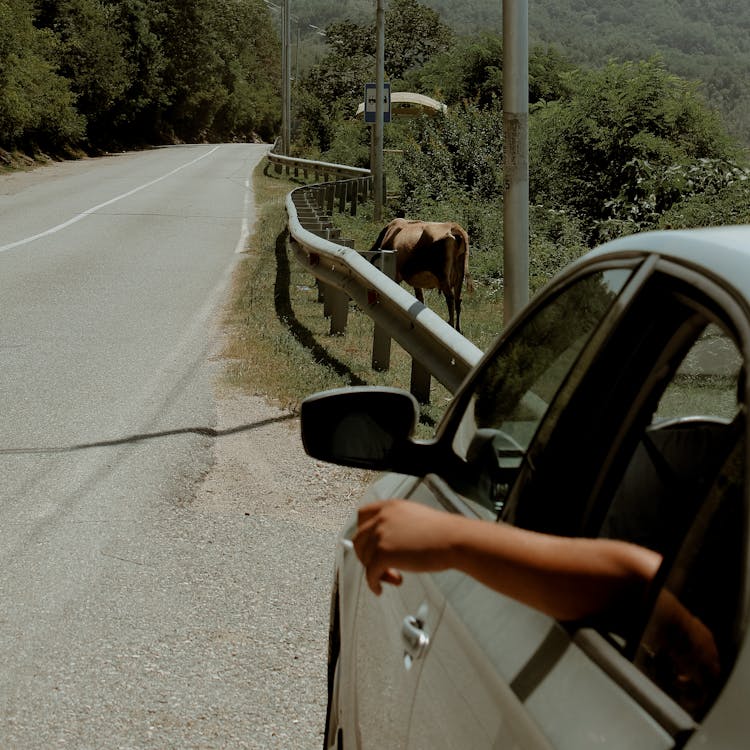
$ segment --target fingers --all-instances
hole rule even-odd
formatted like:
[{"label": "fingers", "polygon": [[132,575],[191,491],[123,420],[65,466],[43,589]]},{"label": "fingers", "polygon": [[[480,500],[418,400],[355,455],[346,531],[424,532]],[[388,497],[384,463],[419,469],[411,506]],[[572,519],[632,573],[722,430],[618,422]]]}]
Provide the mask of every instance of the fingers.
[{"label": "fingers", "polygon": [[352,540],[355,552],[365,569],[366,577],[369,587],[375,594],[379,595],[382,589],[380,582],[381,576],[385,575],[386,570],[384,566],[377,564],[377,554],[378,542],[375,528],[376,520],[372,519],[359,527]]},{"label": "fingers", "polygon": [[362,525],[379,514],[383,508],[389,501],[377,501],[379,502],[374,502],[359,508],[358,513],[358,525]]},{"label": "fingers", "polygon": [[381,581],[394,585],[399,585],[403,582],[403,578],[401,574],[396,570],[391,568],[387,568],[383,573],[380,578]]},{"label": "fingers", "polygon": [[358,529],[352,540],[355,552],[365,568],[367,584],[376,595],[381,594],[383,582],[395,585],[400,585],[403,579],[400,573],[392,568],[388,567],[381,545],[381,535],[379,529],[382,511],[388,501],[383,501],[364,506],[358,512]]},{"label": "fingers", "polygon": [[358,512],[358,528],[352,540],[356,554],[365,567],[368,584],[375,593],[380,593],[382,582],[401,583],[401,574],[394,569],[420,572],[444,569],[447,565],[450,535],[446,530],[446,522],[451,523],[448,514],[404,499],[390,499],[363,506]]}]

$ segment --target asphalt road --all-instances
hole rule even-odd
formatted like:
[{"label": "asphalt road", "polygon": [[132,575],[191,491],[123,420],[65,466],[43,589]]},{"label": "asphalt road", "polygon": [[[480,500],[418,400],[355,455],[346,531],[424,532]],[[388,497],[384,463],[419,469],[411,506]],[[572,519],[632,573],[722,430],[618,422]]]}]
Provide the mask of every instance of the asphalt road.
[{"label": "asphalt road", "polygon": [[[284,701],[257,691],[279,665],[279,651],[300,650],[310,610],[289,624],[296,603],[281,609],[268,556],[274,548],[317,549],[317,567],[327,556],[334,530],[287,529],[288,543],[279,538],[279,523],[241,509],[237,495],[230,512],[195,506],[196,494],[215,464],[216,441],[194,428],[215,427],[220,311],[232,272],[255,216],[249,174],[268,147],[244,144],[175,147],[55,165],[29,173],[0,177],[0,654],[0,748],[318,747],[321,695],[290,702],[295,682],[286,682]],[[317,650],[323,637],[326,603],[314,611]],[[296,715],[288,706],[308,701],[313,707]],[[276,607],[284,627],[268,617]],[[323,670],[321,653],[308,658]],[[289,429],[281,440],[296,441]]]}]

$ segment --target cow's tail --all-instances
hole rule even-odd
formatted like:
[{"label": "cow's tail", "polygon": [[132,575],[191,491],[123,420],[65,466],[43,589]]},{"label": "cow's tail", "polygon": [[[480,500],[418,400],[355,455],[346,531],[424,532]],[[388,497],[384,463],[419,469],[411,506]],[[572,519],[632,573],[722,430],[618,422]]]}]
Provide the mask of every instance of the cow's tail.
[{"label": "cow's tail", "polygon": [[388,230],[390,225],[386,225],[380,232],[377,238],[370,249],[370,252],[380,251],[382,242]]},{"label": "cow's tail", "polygon": [[474,293],[474,283],[469,268],[469,240],[467,232],[460,227],[460,237],[464,245],[464,281],[466,289],[469,293]]}]

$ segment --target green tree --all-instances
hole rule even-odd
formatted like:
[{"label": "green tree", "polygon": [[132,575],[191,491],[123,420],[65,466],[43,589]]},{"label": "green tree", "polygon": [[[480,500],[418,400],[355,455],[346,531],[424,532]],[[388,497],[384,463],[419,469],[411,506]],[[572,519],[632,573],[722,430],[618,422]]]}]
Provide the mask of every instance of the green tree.
[{"label": "green tree", "polygon": [[62,2],[40,2],[36,25],[54,33],[56,62],[58,73],[66,78],[75,97],[76,109],[86,120],[89,139],[98,142],[106,138],[110,120],[110,110],[121,100],[129,85],[129,72],[124,53],[124,41],[116,27],[117,7],[94,0],[62,0]]},{"label": "green tree", "polygon": [[[300,93],[295,95],[298,130],[295,135],[296,139],[307,143],[308,147],[327,150],[331,147],[330,137],[338,125],[321,125],[320,117],[335,120],[342,117],[353,116],[362,99],[365,83],[375,79],[376,32],[373,18],[373,23],[366,24],[344,21],[332,24],[325,29],[329,53],[313,66],[300,83]],[[435,12],[413,0],[393,0],[386,11],[385,18],[386,44],[385,51],[385,72],[396,88],[395,81],[413,67],[422,65],[433,55],[448,47],[451,37],[450,30],[439,19]]]},{"label": "green tree", "polygon": [[52,35],[33,27],[34,7],[26,0],[0,0],[0,145],[10,148],[23,148],[32,151],[38,148],[61,148],[82,138],[85,122],[74,109],[74,96],[66,80],[58,74],[54,60],[54,40]]},{"label": "green tree", "polygon": [[116,14],[114,22],[123,44],[123,52],[127,70],[128,85],[120,98],[110,106],[108,124],[101,134],[102,141],[111,145],[137,145],[162,142],[163,138],[162,117],[168,103],[164,80],[167,61],[159,31],[164,25],[164,17],[159,4],[145,0],[110,0],[110,10]]},{"label": "green tree", "polygon": [[408,70],[422,66],[437,53],[446,50],[452,41],[452,33],[449,27],[442,22],[438,13],[415,0],[391,0],[385,14],[385,67],[389,76],[394,79],[400,79]]},{"label": "green tree", "polygon": [[163,124],[169,135],[179,140],[198,141],[209,138],[248,137],[256,127],[269,133],[278,121],[278,96],[279,64],[278,43],[267,11],[261,0],[239,3],[228,0],[181,0],[177,2],[162,0],[158,33],[166,61],[162,79],[166,103],[162,115]]},{"label": "green tree", "polygon": [[[474,38],[455,39],[449,50],[436,55],[422,67],[407,76],[407,87],[435,97],[449,106],[469,100],[481,107],[492,106],[496,100],[502,100],[503,86],[503,46],[501,37],[487,34],[482,34]],[[572,69],[572,65],[556,48],[537,45],[531,50],[528,66],[530,103],[558,98],[565,90],[562,77],[564,72]]]},{"label": "green tree", "polygon": [[276,34],[266,7],[261,0],[250,0],[239,4],[234,0],[217,0],[214,12],[214,31],[222,62],[220,70],[221,83],[228,93],[227,102],[217,111],[211,130],[218,138],[247,138],[257,133],[270,140],[279,127],[280,97],[279,89],[280,73],[280,42]]}]

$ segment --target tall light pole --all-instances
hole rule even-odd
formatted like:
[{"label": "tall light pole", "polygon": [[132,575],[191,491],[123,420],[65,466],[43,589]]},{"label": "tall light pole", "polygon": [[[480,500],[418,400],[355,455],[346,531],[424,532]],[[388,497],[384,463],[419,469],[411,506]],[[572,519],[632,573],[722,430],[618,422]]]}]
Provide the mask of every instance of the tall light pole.
[{"label": "tall light pole", "polygon": [[384,114],[384,51],[385,35],[384,4],[383,0],[376,0],[376,94],[375,121],[373,125],[373,144],[372,165],[374,208],[374,221],[382,221],[384,199],[383,190],[384,159],[383,154]]},{"label": "tall light pole", "polygon": [[503,0],[503,114],[504,136],[504,273],[505,283],[504,306],[504,320],[506,324],[527,303],[529,296],[529,206],[528,115],[528,0]]},{"label": "tall light pole", "polygon": [[291,19],[289,9],[289,0],[284,0],[282,7],[282,22],[281,26],[282,46],[282,84],[281,88],[282,102],[282,130],[281,137],[283,154],[289,155],[291,143],[290,129],[291,111],[291,86],[290,82],[291,76]]}]

